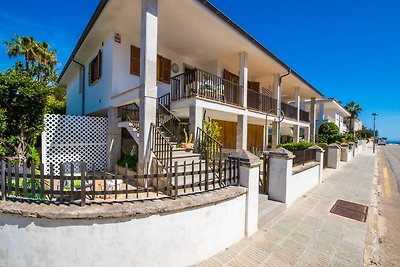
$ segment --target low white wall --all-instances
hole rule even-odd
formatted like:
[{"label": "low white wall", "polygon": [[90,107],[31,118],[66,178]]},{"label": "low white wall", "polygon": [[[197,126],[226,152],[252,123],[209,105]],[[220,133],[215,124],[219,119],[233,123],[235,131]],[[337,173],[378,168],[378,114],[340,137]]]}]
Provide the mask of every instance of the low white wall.
[{"label": "low white wall", "polygon": [[295,174],[288,177],[287,186],[286,200],[287,206],[290,206],[294,201],[319,184],[319,165],[318,165],[311,168]]},{"label": "low white wall", "polygon": [[217,204],[171,214],[157,215],[143,218],[102,220],[58,220],[36,219],[10,215],[0,215],[0,266],[108,266],[185,266],[193,264],[215,254],[243,238],[245,233],[246,194],[233,199]]}]

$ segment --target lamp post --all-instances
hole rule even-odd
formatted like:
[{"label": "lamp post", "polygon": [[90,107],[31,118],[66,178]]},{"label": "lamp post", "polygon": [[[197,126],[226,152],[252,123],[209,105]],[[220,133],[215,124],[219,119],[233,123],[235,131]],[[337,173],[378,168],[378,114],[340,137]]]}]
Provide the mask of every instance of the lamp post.
[{"label": "lamp post", "polygon": [[376,117],[377,116],[379,115],[377,113],[373,113],[372,115],[374,119],[373,128],[373,153],[375,153],[376,139],[376,129],[375,125]]}]

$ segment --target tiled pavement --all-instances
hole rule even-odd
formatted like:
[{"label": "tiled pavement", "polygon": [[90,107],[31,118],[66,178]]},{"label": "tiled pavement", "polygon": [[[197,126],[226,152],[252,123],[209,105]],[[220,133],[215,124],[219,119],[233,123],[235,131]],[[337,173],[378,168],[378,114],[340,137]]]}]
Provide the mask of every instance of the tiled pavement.
[{"label": "tiled pavement", "polygon": [[368,205],[370,204],[373,185],[374,167],[374,157],[371,151],[367,150],[348,163],[343,165],[341,169],[333,174],[322,184],[318,186],[298,200],[289,208],[261,227],[258,232],[251,237],[243,240],[214,256],[198,264],[198,266],[318,266],[363,266],[363,258],[365,243],[368,227],[366,223],[362,223],[335,215],[329,212],[337,199],[342,199]]}]

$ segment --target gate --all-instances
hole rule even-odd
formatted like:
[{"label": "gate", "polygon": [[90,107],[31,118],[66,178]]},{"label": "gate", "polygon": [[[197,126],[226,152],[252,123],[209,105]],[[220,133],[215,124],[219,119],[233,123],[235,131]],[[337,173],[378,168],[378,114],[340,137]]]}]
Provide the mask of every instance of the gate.
[{"label": "gate", "polygon": [[259,180],[260,190],[259,192],[263,194],[268,194],[269,188],[269,178],[268,180],[269,174],[269,158],[268,154],[264,153],[261,157],[263,163],[262,164],[260,168],[260,173]]}]

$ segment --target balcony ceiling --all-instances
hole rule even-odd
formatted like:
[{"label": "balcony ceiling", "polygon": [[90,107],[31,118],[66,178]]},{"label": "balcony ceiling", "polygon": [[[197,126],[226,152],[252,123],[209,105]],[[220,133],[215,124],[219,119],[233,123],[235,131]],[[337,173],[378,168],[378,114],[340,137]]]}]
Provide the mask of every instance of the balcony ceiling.
[{"label": "balcony ceiling", "polygon": [[[278,73],[283,74],[287,72],[284,66],[229,25],[219,17],[213,13],[196,0],[159,0],[159,47],[192,60],[205,63],[217,60],[232,71],[239,73],[239,53],[247,50],[249,57],[249,79],[254,80],[259,79],[273,85],[273,74]],[[100,42],[111,33],[116,32],[121,33],[123,42],[124,34],[133,35],[138,42],[140,38],[140,0],[109,0],[77,54],[76,58],[84,60],[88,50],[91,46]],[[294,98],[294,87],[300,87],[302,97],[307,98],[320,95],[295,75],[291,75],[283,80],[283,93],[286,98]]]}]

